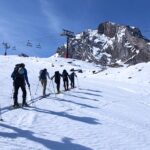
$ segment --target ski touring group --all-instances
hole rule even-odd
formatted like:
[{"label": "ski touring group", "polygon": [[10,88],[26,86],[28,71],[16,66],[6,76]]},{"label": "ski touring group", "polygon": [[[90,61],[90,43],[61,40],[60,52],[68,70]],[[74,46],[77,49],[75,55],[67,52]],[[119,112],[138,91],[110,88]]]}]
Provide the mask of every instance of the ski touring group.
[{"label": "ski touring group", "polygon": [[[11,77],[13,80],[13,99],[14,105],[13,103],[13,108],[24,107],[28,107],[29,105],[26,100],[27,95],[26,88],[26,83],[28,87],[30,92],[30,96],[31,96],[30,83],[29,83],[27,70],[24,63],[20,63],[22,64],[16,64],[14,69],[11,75]],[[47,96],[46,91],[48,80],[52,81],[52,85],[53,84],[53,80],[55,81],[57,93],[58,94],[60,93],[60,89],[61,79],[62,77],[64,89],[66,91],[70,90],[69,89],[69,79],[70,81],[70,86],[71,88],[75,88],[75,77],[77,77],[76,73],[75,73],[74,69],[73,69],[71,74],[67,74],[69,73],[64,69],[62,73],[58,72],[60,71],[55,71],[54,75],[51,78],[46,68],[45,68],[41,70],[40,69],[39,76],[39,82],[41,83],[42,87],[42,97],[46,97]],[[22,103],[21,106],[18,102],[18,93],[20,87],[22,91]],[[54,89],[54,84],[53,87]]]}]

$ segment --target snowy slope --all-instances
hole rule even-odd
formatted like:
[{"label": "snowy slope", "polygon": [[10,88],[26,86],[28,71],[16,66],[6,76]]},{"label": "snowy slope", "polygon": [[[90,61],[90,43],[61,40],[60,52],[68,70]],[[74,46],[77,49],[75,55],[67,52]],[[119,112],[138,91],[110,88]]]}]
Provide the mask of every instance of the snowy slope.
[{"label": "snowy slope", "polygon": [[[51,57],[52,58],[24,58],[13,56],[0,56],[0,66],[1,70],[0,81],[0,97],[1,111],[4,122],[0,122],[0,149],[3,150],[83,150],[150,150],[150,100],[149,95],[150,81],[149,77],[150,67],[150,63],[144,63],[129,67],[125,66],[121,68],[108,68],[107,70],[100,72],[101,69],[93,64],[75,60]],[[40,69],[47,68],[51,76],[53,75],[55,70],[60,70],[61,73],[64,68],[69,72],[70,68],[82,69],[84,73],[77,73],[78,77],[76,84],[77,88],[71,90],[67,92],[63,92],[63,87],[61,84],[61,89],[62,93],[58,95],[54,95],[54,90],[51,82],[48,83],[47,93],[51,92],[50,96],[41,100],[35,100],[35,103],[29,108],[24,108],[13,110],[8,109],[13,102],[12,97],[12,81],[10,76],[15,64],[20,63],[21,62],[25,63],[28,70],[28,74],[31,87],[32,97],[36,98],[41,95],[42,90],[38,80],[38,74]],[[28,90],[28,103],[30,103],[30,95]],[[21,104],[21,92],[20,90],[19,101]],[[97,74],[92,74],[94,70]],[[35,92],[38,86],[37,94]]]}]

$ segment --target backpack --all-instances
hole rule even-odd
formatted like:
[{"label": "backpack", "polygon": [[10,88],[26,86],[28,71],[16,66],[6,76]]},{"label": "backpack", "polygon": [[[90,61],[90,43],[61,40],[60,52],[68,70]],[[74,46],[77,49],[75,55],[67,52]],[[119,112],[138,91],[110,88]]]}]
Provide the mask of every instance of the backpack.
[{"label": "backpack", "polygon": [[72,72],[69,76],[70,80],[73,80],[74,78],[74,72]]},{"label": "backpack", "polygon": [[47,71],[45,70],[41,70],[40,73],[39,80],[43,80],[47,78],[46,77]]},{"label": "backpack", "polygon": [[15,67],[13,72],[11,76],[13,79],[13,80],[17,80],[24,79],[24,75],[25,71],[22,65],[23,64],[17,64]]},{"label": "backpack", "polygon": [[68,74],[66,70],[64,70],[62,74],[63,75],[63,79],[66,80],[68,78]]},{"label": "backpack", "polygon": [[55,81],[56,83],[60,82],[60,75],[59,71],[55,71]]}]

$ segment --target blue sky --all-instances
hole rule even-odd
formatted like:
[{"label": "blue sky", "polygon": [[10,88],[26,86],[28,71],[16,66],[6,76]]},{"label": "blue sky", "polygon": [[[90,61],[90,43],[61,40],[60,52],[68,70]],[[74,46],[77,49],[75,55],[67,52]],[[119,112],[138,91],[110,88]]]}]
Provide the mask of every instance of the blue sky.
[{"label": "blue sky", "polygon": [[[150,39],[150,10],[149,8],[150,4],[149,0],[0,0],[0,54],[4,54],[4,48],[1,42],[8,42],[11,46],[16,46],[16,51],[12,50],[12,48],[8,49],[8,54],[15,53],[20,53],[22,52],[33,56],[48,57],[53,54],[54,54],[58,46],[59,46],[66,42],[65,37],[60,36],[63,28],[79,33],[87,29],[96,29],[99,24],[105,21],[110,21],[122,24],[134,26],[140,28],[144,36]],[[31,47],[26,46],[27,40],[31,40],[33,46]],[[42,48],[40,49],[36,48],[36,44],[40,43]]]}]

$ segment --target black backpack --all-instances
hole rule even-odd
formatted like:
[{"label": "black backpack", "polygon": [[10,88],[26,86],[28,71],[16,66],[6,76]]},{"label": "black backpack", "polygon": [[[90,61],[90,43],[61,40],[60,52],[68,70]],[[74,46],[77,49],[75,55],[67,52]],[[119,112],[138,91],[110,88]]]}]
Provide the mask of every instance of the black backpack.
[{"label": "black backpack", "polygon": [[56,83],[60,82],[60,75],[59,71],[55,71],[55,81]]},{"label": "black backpack", "polygon": [[24,75],[25,71],[22,65],[23,64],[17,64],[15,67],[13,72],[11,76],[13,79],[14,80],[24,80]]},{"label": "black backpack", "polygon": [[63,79],[66,80],[68,79],[68,74],[66,70],[64,70],[62,74],[63,75]]},{"label": "black backpack", "polygon": [[45,70],[41,70],[40,73],[39,79],[41,80],[46,79],[46,75],[47,71],[44,69]]}]

